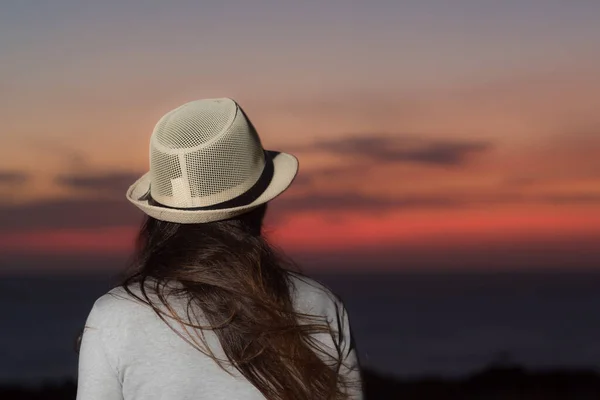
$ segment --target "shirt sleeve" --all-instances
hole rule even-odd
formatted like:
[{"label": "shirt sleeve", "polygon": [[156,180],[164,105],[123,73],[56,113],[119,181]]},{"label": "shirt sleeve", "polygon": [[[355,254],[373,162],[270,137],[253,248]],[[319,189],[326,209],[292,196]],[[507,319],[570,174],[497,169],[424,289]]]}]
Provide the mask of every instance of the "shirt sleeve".
[{"label": "shirt sleeve", "polygon": [[340,337],[340,345],[342,357],[340,369],[340,375],[345,382],[347,387],[348,398],[352,400],[363,400],[364,398],[362,378],[354,340],[348,315],[344,306],[340,301],[339,306],[338,320]]},{"label": "shirt sleeve", "polygon": [[83,333],[79,354],[77,400],[123,400],[122,389],[117,369],[113,365],[108,354],[103,332],[104,326],[102,314],[106,314],[97,308],[98,302],[97,302],[88,317]]}]

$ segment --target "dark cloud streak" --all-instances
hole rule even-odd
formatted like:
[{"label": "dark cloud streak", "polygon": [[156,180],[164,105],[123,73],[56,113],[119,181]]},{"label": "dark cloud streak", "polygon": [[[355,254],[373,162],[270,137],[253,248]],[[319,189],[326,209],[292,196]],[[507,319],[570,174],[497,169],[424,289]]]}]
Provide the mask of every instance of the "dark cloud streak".
[{"label": "dark cloud streak", "polygon": [[11,232],[35,229],[78,228],[96,228],[116,226],[138,225],[141,221],[141,213],[132,205],[128,204],[125,200],[63,199],[61,200],[43,201],[13,206],[9,205],[0,206],[0,231]]},{"label": "dark cloud streak", "polygon": [[558,194],[554,195],[550,194],[536,197],[535,200],[539,202],[550,204],[560,205],[565,204],[595,204],[600,205],[600,193],[583,193],[581,194]]},{"label": "dark cloud streak", "polygon": [[304,147],[299,150],[312,151],[317,150],[348,157],[365,162],[396,163],[409,163],[436,166],[461,166],[466,164],[471,156],[489,151],[493,148],[492,143],[481,141],[469,141],[432,139],[406,134],[385,135],[379,134],[362,134],[336,140],[315,143],[314,145]]},{"label": "dark cloud streak", "polygon": [[27,173],[18,171],[11,171],[5,170],[0,172],[0,185],[20,185],[25,183],[31,178]]},{"label": "dark cloud streak", "polygon": [[444,196],[374,197],[349,192],[347,193],[323,194],[310,194],[283,199],[273,204],[272,208],[278,212],[317,211],[338,211],[381,212],[392,210],[423,208],[450,208],[459,207],[466,204],[463,201]]},{"label": "dark cloud streak", "polygon": [[56,178],[56,182],[60,185],[68,187],[72,189],[105,194],[119,197],[125,195],[127,188],[137,180],[143,174],[141,173],[116,172],[107,174],[95,175],[62,175]]}]

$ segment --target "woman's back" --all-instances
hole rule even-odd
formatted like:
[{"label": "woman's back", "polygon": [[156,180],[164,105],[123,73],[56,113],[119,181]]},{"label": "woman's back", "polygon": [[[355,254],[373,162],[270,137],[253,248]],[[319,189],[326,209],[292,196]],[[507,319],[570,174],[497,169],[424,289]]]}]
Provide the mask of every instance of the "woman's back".
[{"label": "woman's back", "polygon": [[200,399],[343,400],[360,397],[360,378],[346,313],[341,303],[325,287],[288,271],[294,267],[263,236],[263,222],[268,203],[289,187],[298,171],[298,160],[290,154],[265,150],[253,126],[239,105],[231,99],[209,99],[187,103],[168,113],[159,120],[150,139],[150,169],[127,190],[127,198],[147,215],[140,230],[130,271],[120,286],[97,301],[88,319],[80,351],[78,400],[129,399]]},{"label": "woman's back", "polygon": [[[263,395],[234,368],[229,367],[224,370],[210,357],[196,349],[184,339],[188,337],[181,327],[174,325],[169,326],[147,305],[135,299],[120,286],[98,299],[89,315],[81,348],[80,376],[78,398],[115,399],[133,400],[142,399],[196,399],[264,399]],[[295,310],[299,313],[324,317],[331,326],[333,335],[318,333],[313,336],[330,357],[337,358],[337,345],[345,357],[340,373],[358,385],[360,380],[355,351],[352,344],[347,315],[343,305],[328,289],[313,280],[291,272],[292,289],[291,293]],[[213,332],[206,330],[203,334],[214,355],[221,359],[225,359],[219,340]],[[179,313],[185,313],[186,301],[172,297],[168,303]],[[360,398],[358,389],[350,398]],[[141,290],[133,288],[134,293],[138,294]],[[86,369],[94,369],[90,374]]]}]

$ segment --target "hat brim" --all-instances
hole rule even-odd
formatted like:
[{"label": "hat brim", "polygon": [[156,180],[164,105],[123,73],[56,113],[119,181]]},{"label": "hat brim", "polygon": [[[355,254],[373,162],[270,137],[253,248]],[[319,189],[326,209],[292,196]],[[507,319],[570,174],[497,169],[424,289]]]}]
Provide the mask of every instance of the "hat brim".
[{"label": "hat brim", "polygon": [[126,194],[127,199],[146,214],[158,220],[184,224],[193,223],[205,223],[228,219],[241,215],[273,199],[285,191],[291,184],[298,172],[298,159],[291,154],[267,151],[272,160],[273,166],[273,177],[263,193],[250,203],[240,206],[220,209],[202,210],[194,210],[176,209],[149,204],[148,198],[151,180],[149,172],[145,174],[132,185],[131,185]]}]

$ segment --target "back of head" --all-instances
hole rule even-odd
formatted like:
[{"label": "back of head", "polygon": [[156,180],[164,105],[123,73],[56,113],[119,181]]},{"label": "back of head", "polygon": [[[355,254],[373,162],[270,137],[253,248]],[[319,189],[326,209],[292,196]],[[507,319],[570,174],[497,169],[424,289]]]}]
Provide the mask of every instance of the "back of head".
[{"label": "back of head", "polygon": [[[176,109],[161,119],[151,140],[150,172],[135,183],[128,192],[127,198],[148,215],[139,234],[132,270],[123,285],[131,294],[147,304],[169,325],[174,321],[194,332],[187,339],[196,349],[210,356],[223,367],[224,361],[216,358],[201,334],[203,329],[212,329],[218,337],[228,363],[234,367],[270,400],[343,399],[345,384],[338,375],[339,360],[328,362],[318,355],[322,352],[311,338],[315,332],[332,332],[325,320],[298,314],[295,310],[290,292],[291,285],[287,262],[270,246],[262,233],[262,225],[268,202],[287,188],[297,172],[297,162],[293,156],[265,151],[254,128],[236,102],[230,101],[215,105],[211,99],[182,108],[186,111],[180,116]],[[190,306],[201,310],[204,319],[200,322],[191,316],[166,312],[170,294],[182,295]],[[218,111],[220,106],[229,116],[221,121],[215,115],[203,121],[196,121],[204,106]],[[165,131],[169,131],[170,143],[159,138]],[[142,290],[141,297],[129,289],[138,285]],[[150,298],[156,294],[162,304],[158,304]]]}]

